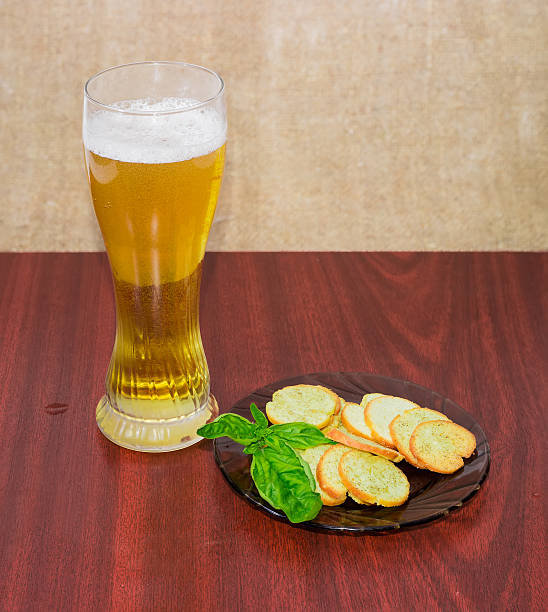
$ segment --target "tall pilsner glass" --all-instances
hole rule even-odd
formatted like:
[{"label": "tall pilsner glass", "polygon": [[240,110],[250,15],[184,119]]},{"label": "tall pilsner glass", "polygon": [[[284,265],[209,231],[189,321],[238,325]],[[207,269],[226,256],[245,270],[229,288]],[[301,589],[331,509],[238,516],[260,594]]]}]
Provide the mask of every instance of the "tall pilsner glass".
[{"label": "tall pilsner glass", "polygon": [[113,278],[116,306],[116,337],[106,381],[106,393],[97,406],[97,423],[104,435],[117,444],[135,450],[157,452],[176,450],[200,441],[195,431],[218,413],[216,401],[210,393],[210,379],[199,328],[199,297],[202,262],[221,183],[225,156],[226,118],[223,81],[216,73],[198,66],[172,62],[146,62],[110,68],[92,77],[85,86],[83,125],[85,157],[93,203],[108,255]]}]

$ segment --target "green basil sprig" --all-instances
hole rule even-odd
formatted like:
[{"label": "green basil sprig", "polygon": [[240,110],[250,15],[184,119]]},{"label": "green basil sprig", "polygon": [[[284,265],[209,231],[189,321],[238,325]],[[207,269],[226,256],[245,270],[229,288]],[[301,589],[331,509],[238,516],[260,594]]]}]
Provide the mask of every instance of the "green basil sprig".
[{"label": "green basil sprig", "polygon": [[[326,443],[327,438],[320,429],[303,422],[293,422],[279,425],[274,425],[269,428],[271,433],[284,440],[292,447],[298,449],[304,449],[317,446]],[[334,445],[336,442],[329,441]]]},{"label": "green basil sprig", "polygon": [[241,444],[246,445],[250,444],[256,440],[256,427],[245,418],[233,413],[226,413],[216,418],[215,420],[199,429],[197,433],[203,437],[212,439],[226,436]]},{"label": "green basil sprig", "polygon": [[205,438],[212,439],[225,436],[245,446],[244,453],[253,455],[250,473],[260,495],[264,499],[274,507],[283,511],[291,522],[296,523],[312,519],[318,514],[322,506],[320,495],[316,491],[316,483],[309,466],[295,450],[301,450],[323,444],[337,444],[324,436],[319,429],[306,423],[299,422],[268,426],[268,420],[255,404],[251,404],[250,409],[255,420],[255,424],[241,416],[230,413],[221,415],[212,422],[198,429],[197,434]]},{"label": "green basil sprig", "polygon": [[315,484],[309,467],[286,442],[280,441],[277,449],[267,446],[254,452],[251,467],[251,475],[261,496],[275,508],[283,510],[291,522],[296,523],[313,519],[319,512],[322,506],[322,502],[319,494],[315,492]]},{"label": "green basil sprig", "polygon": [[268,420],[266,416],[253,402],[250,406],[250,410],[255,421],[257,425],[264,429],[268,428],[269,426]]}]

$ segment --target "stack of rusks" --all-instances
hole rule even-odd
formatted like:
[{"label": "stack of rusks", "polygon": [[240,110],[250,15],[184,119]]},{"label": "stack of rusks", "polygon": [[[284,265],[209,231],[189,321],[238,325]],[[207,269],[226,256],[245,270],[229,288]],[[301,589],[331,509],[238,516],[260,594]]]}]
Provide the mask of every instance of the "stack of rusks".
[{"label": "stack of rusks", "polygon": [[336,445],[322,445],[299,452],[311,469],[324,505],[334,506],[344,503],[348,496],[360,504],[375,504],[383,506],[397,506],[405,503],[409,495],[409,483],[405,474],[395,464],[404,459],[414,467],[444,474],[452,474],[464,466],[463,458],[469,458],[476,446],[475,437],[470,431],[452,421],[440,412],[422,407],[404,398],[375,393],[364,395],[361,404],[346,402],[330,389],[321,386],[297,385],[277,390],[266,407],[266,413],[271,423],[305,422],[320,428]]}]

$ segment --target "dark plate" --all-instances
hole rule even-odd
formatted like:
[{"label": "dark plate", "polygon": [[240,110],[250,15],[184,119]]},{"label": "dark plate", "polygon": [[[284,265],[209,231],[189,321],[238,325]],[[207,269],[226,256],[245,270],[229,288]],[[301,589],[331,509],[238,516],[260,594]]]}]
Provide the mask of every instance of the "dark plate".
[{"label": "dark plate", "polygon": [[[288,385],[303,384],[322,385],[331,389],[347,401],[360,403],[364,394],[377,392],[406,398],[420,405],[445,413],[450,419],[472,431],[476,438],[477,448],[461,470],[451,475],[442,475],[415,468],[403,460],[398,466],[405,472],[410,483],[409,500],[403,506],[388,508],[373,506],[362,506],[349,499],[341,506],[323,508],[314,520],[294,525],[303,528],[356,535],[378,533],[422,525],[444,517],[459,508],[476,494],[488,474],[490,463],[490,451],[484,432],[474,418],[453,401],[414,383],[367,373],[315,373],[282,380],[266,386],[241,399],[230,410],[245,417],[250,418],[249,406],[253,401],[263,410],[275,391]],[[251,458],[243,453],[243,447],[227,438],[221,438],[214,441],[215,459],[222,472],[234,490],[248,501],[274,518],[289,523],[285,514],[273,508],[259,496],[249,473]]]}]

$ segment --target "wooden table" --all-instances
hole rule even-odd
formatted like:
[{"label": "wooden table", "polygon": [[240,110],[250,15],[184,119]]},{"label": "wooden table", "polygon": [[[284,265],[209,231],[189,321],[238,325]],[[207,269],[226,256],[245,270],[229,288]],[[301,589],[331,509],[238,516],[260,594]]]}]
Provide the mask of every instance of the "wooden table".
[{"label": "wooden table", "polygon": [[427,527],[383,536],[349,537],[310,532],[271,520],[235,495],[216,467],[209,440],[177,453],[153,455],[131,452],[111,444],[96,430],[94,410],[102,391],[113,339],[114,313],[108,265],[104,254],[0,254],[0,433],[0,606],[7,610],[449,610],[542,610],[546,567],[543,563],[545,480],[544,461],[547,395],[546,292],[547,254],[210,253],[205,260],[201,321],[214,392],[223,411],[255,388],[284,377],[315,371],[369,371],[414,381],[449,396],[475,415],[487,434],[492,450],[491,472],[481,492],[464,508]]}]

